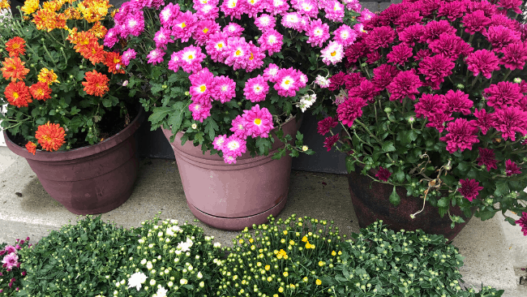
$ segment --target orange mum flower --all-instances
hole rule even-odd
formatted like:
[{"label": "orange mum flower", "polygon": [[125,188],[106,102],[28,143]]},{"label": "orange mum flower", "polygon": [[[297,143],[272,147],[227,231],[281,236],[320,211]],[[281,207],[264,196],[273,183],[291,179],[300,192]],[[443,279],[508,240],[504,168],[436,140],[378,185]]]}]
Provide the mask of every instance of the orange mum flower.
[{"label": "orange mum flower", "polygon": [[25,63],[21,61],[19,57],[15,57],[13,58],[5,58],[7,59],[3,62],[3,66],[1,69],[4,78],[7,80],[11,79],[11,81],[23,80],[28,73],[29,73],[29,69],[28,69],[24,67]]},{"label": "orange mum flower", "polygon": [[56,28],[56,13],[50,10],[45,9],[41,9],[36,12],[32,21],[33,22],[34,22],[38,30],[47,30],[48,32]]},{"label": "orange mum flower", "polygon": [[82,19],[81,13],[73,7],[68,7],[64,12],[64,13],[67,18],[67,19],[78,20]]},{"label": "orange mum flower", "polygon": [[100,39],[101,38],[105,37],[105,36],[107,32],[108,31],[106,27],[104,27],[98,20],[88,32],[90,32],[96,37]]},{"label": "orange mum flower", "polygon": [[33,154],[34,156],[36,153],[36,149],[37,145],[34,143],[30,141],[28,141],[28,142],[25,146],[28,151],[29,152]]},{"label": "orange mum flower", "polygon": [[43,82],[49,85],[50,85],[53,83],[61,83],[56,79],[58,78],[53,69],[50,70],[46,68],[42,68],[39,74],[38,75],[38,80],[39,82]]},{"label": "orange mum flower", "polygon": [[0,9],[9,9],[10,7],[10,2],[7,0],[0,0]]},{"label": "orange mum flower", "polygon": [[55,1],[47,1],[42,4],[44,10],[55,11],[53,12],[59,11],[62,6],[62,4]]},{"label": "orange mum flower", "polygon": [[47,83],[43,82],[36,82],[38,83],[32,85],[29,89],[30,92],[34,99],[38,100],[42,100],[46,101],[46,100],[51,98],[50,94],[52,90],[49,87]]},{"label": "orange mum flower", "polygon": [[52,124],[48,123],[44,125],[40,125],[37,130],[35,136],[40,144],[44,150],[49,151],[57,151],[65,142],[65,132],[63,128],[58,124]]},{"label": "orange mum flower", "polygon": [[5,45],[6,45],[6,49],[9,53],[10,58],[11,57],[17,57],[20,55],[25,55],[25,40],[20,37],[16,36],[8,41]]},{"label": "orange mum flower", "polygon": [[122,67],[122,60],[120,54],[113,52],[107,52],[106,55],[106,61],[105,63],[107,67],[108,65],[109,71],[108,69],[109,72],[114,74],[119,73],[125,73],[124,69]]},{"label": "orange mum flower", "polygon": [[97,42],[97,38],[94,36],[92,32],[85,31],[77,32],[76,28],[74,28],[70,34],[70,35],[67,40],[68,40],[72,43],[75,44],[74,49],[78,52],[80,52],[89,46],[92,42]]},{"label": "orange mum flower", "polygon": [[20,81],[21,82],[11,82],[5,89],[4,94],[10,104],[15,106],[19,108],[22,107],[28,107],[28,103],[31,103],[32,101],[29,91],[29,89],[24,82]]},{"label": "orange mum flower", "polygon": [[104,62],[106,52],[104,51],[104,47],[100,45],[97,41],[92,41],[91,43],[80,51],[81,55],[86,59],[87,59],[94,65],[98,63]]},{"label": "orange mum flower", "polygon": [[99,73],[95,70],[85,73],[86,82],[81,82],[84,86],[84,90],[87,94],[102,97],[109,89],[108,85],[109,79],[106,75]]}]

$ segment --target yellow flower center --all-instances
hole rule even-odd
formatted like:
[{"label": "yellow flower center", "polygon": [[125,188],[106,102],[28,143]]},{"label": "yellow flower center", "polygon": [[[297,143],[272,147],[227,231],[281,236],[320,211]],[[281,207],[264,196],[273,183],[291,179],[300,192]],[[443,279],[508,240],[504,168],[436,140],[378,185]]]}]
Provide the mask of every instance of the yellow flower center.
[{"label": "yellow flower center", "polygon": [[217,47],[221,49],[223,46],[223,44],[222,43],[218,43],[217,46]]},{"label": "yellow flower center", "polygon": [[255,1],[254,0],[250,0],[251,5],[252,4],[255,4]]},{"label": "yellow flower center", "polygon": [[181,28],[185,28],[186,26],[185,22],[181,23],[180,26]]},{"label": "yellow flower center", "polygon": [[334,51],[330,54],[332,57],[336,56],[337,52],[336,54],[336,51]]},{"label": "yellow flower center", "polygon": [[240,56],[241,54],[241,50],[237,50],[235,53],[236,56]]},{"label": "yellow flower center", "polygon": [[203,30],[203,34],[204,32],[205,34],[210,30],[208,28],[204,28]]},{"label": "yellow flower center", "polygon": [[250,53],[250,55],[249,60],[253,60],[254,58],[253,53]]},{"label": "yellow flower center", "polygon": [[19,95],[17,92],[14,92],[13,95],[14,98],[17,99],[18,99]]},{"label": "yellow flower center", "polygon": [[258,118],[257,117],[254,121],[254,122],[256,125],[260,125],[262,122],[262,120]]},{"label": "yellow flower center", "polygon": [[203,85],[199,87],[200,92],[202,92],[202,93],[206,91],[206,87],[207,86]]},{"label": "yellow flower center", "polygon": [[284,84],[288,85],[292,82],[291,81],[287,79],[287,80],[284,81]]}]

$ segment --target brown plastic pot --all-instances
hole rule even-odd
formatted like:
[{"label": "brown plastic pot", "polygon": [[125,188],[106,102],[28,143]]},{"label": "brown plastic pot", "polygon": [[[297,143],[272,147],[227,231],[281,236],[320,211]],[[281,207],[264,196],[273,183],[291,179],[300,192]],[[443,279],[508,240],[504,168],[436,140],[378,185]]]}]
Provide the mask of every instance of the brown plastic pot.
[{"label": "brown plastic pot", "polygon": [[[202,153],[201,146],[195,146],[189,141],[182,146],[181,141],[183,133],[179,131],[171,145],[174,151],[188,206],[193,214],[200,220],[210,226],[225,230],[241,230],[254,224],[261,224],[266,222],[269,215],[277,215],[284,208],[288,195],[292,158],[288,155],[278,160],[273,160],[272,155],[280,148],[285,145],[276,139],[268,156],[251,157],[247,152],[237,159],[237,164],[226,164],[221,156]],[[283,133],[295,136],[302,122],[293,119],[283,125]],[[163,128],[163,132],[169,141],[173,133],[169,130]]]},{"label": "brown plastic pot", "polygon": [[144,119],[142,108],[137,117],[122,131],[98,144],[67,151],[47,152],[38,150],[34,156],[24,148],[19,146],[10,140],[8,136],[4,131],[7,147],[16,154],[25,158],[32,169],[36,174],[44,188],[52,198],[59,202],[72,213],[81,215],[105,213],[118,207],[130,197],[137,174],[139,162],[134,134]]},{"label": "brown plastic pot", "polygon": [[396,192],[401,197],[401,202],[399,206],[395,207],[389,202],[389,197],[393,190],[393,186],[372,181],[368,176],[363,175],[358,172],[351,172],[348,176],[349,187],[353,205],[361,228],[365,228],[377,220],[382,220],[391,229],[397,231],[401,229],[409,231],[414,231],[420,229],[429,234],[439,234],[443,235],[450,240],[453,240],[469,221],[471,217],[467,218],[459,208],[450,206],[450,214],[462,217],[466,222],[455,226],[452,230],[451,225],[451,221],[448,214],[441,218],[437,209],[429,204],[426,204],[424,210],[412,220],[409,215],[415,213],[422,209],[423,205],[422,199],[406,195],[406,189],[402,187],[397,187]]}]

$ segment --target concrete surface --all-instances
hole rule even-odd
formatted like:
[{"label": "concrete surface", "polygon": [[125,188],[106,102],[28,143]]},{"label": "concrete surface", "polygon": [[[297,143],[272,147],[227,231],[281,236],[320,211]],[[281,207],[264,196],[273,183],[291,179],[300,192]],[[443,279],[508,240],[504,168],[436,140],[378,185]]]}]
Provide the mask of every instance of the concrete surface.
[{"label": "concrete surface", "polygon": [[[527,296],[527,286],[519,285],[520,276],[527,277],[520,268],[525,266],[525,253],[527,245],[527,237],[523,237],[518,227],[501,225],[501,219],[497,216],[490,220],[483,222],[476,218],[470,221],[454,242],[466,260],[461,272],[467,285],[479,287],[481,283],[506,290],[505,297],[514,297]],[[51,229],[58,229],[69,221],[75,222],[79,217],[70,213],[47,194],[25,160],[14,155],[6,148],[0,148],[0,242],[12,242],[17,238],[31,237],[33,242],[48,234]],[[177,167],[173,160],[152,160],[146,159],[141,162],[139,177],[133,194],[127,202],[117,209],[101,216],[105,221],[112,221],[124,227],[139,226],[141,221],[151,219],[157,212],[162,211],[161,219],[168,218],[192,222],[194,218],[187,207]],[[309,216],[321,219],[333,220],[343,233],[348,234],[360,230],[349,195],[346,175],[292,171],[289,199],[285,208],[280,217],[285,218],[294,213],[300,216]],[[215,235],[215,240],[229,246],[236,233],[213,229],[198,222],[208,235]]]}]

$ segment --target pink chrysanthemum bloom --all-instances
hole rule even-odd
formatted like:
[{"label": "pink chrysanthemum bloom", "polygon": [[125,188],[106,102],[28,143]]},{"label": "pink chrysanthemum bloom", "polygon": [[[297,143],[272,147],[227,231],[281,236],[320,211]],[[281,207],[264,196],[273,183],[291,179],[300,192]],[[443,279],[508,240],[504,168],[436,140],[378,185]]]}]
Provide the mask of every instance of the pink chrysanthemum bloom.
[{"label": "pink chrysanthemum bloom", "polygon": [[220,135],[216,136],[213,142],[213,145],[214,149],[219,150],[217,151],[222,151],[226,140],[227,138],[228,137],[224,134],[225,135]]},{"label": "pink chrysanthemum bloom", "polygon": [[415,100],[415,95],[421,93],[417,90],[423,85],[419,78],[419,76],[415,74],[415,70],[413,68],[412,70],[404,71],[399,72],[394,78],[392,82],[387,86],[387,89],[390,94],[390,101],[400,100],[401,104],[404,98],[408,97],[413,100]]},{"label": "pink chrysanthemum bloom", "polygon": [[492,114],[487,113],[485,109],[480,109],[482,110],[475,109],[474,115],[477,119],[475,122],[476,124],[480,129],[483,135],[486,135],[489,129],[493,127],[494,125],[494,118]]},{"label": "pink chrysanthemum bloom", "polygon": [[381,58],[381,56],[379,50],[376,50],[376,51],[368,53],[366,56],[367,58],[366,62],[369,64],[373,64],[380,60]]},{"label": "pink chrysanthemum bloom", "polygon": [[148,63],[151,64],[155,65],[160,63],[163,62],[163,58],[165,54],[165,53],[162,49],[158,48],[157,48],[153,50],[147,55],[148,61]]},{"label": "pink chrysanthemum bloom", "polygon": [[343,45],[343,47],[346,47],[350,45],[355,41],[357,37],[357,33],[347,25],[343,24],[338,29],[334,31],[335,41]]},{"label": "pink chrysanthemum bloom", "polygon": [[453,35],[457,34],[456,33],[456,29],[452,26],[451,26],[449,22],[445,20],[441,20],[439,21],[431,21],[424,26],[424,31],[422,36],[421,37],[421,41],[429,43],[439,38],[441,34],[445,33]]},{"label": "pink chrysanthemum bloom", "polygon": [[231,123],[232,127],[231,126],[230,131],[232,131],[236,137],[240,138],[245,139],[248,137],[248,133],[246,127],[247,123],[244,117],[243,117],[239,115],[234,119],[233,119]]},{"label": "pink chrysanthemum bloom", "polygon": [[463,17],[463,16],[466,11],[466,6],[464,2],[462,1],[458,1],[448,2],[445,1],[441,2],[439,10],[437,15],[440,17],[446,17],[452,22],[459,18]]},{"label": "pink chrysanthemum bloom", "polygon": [[521,42],[521,35],[516,31],[510,29],[501,25],[496,26],[492,25],[483,34],[491,44],[494,50],[498,52],[502,52],[503,48],[512,43]]},{"label": "pink chrysanthemum bloom", "polygon": [[245,1],[235,0],[224,0],[222,4],[221,5],[221,11],[223,11],[225,15],[226,16],[230,16],[232,21],[233,18],[237,19],[241,19],[241,17],[247,10],[247,4]]},{"label": "pink chrysanthemum bloom", "polygon": [[503,140],[511,139],[512,141],[516,141],[516,133],[519,132],[523,136],[527,135],[527,113],[523,111],[517,107],[508,107],[506,108],[497,110],[493,115],[493,120],[494,128],[502,133]]},{"label": "pink chrysanthemum bloom", "polygon": [[206,55],[201,52],[201,47],[197,47],[191,45],[178,52],[179,58],[179,64],[186,73],[192,73],[200,71],[202,68],[201,62],[205,59]]},{"label": "pink chrysanthemum bloom", "polygon": [[269,5],[267,9],[268,12],[274,15],[278,15],[278,14],[282,15],[288,11],[290,7],[286,0],[269,0]]},{"label": "pink chrysanthemum bloom", "polygon": [[[330,84],[328,88],[330,91],[334,91],[339,89],[341,86],[345,84],[347,75],[343,72],[342,71],[333,75],[331,78]],[[355,87],[359,86],[362,81],[354,80],[354,84],[352,85],[346,86],[346,89],[352,89],[350,88]],[[355,76],[357,74],[353,73],[349,75],[351,76]]]},{"label": "pink chrysanthemum bloom", "polygon": [[280,96],[287,97],[292,97],[296,96],[296,93],[299,89],[299,82],[300,78],[298,72],[292,68],[286,69],[280,69],[276,76],[276,81],[274,87]]},{"label": "pink chrysanthemum bloom", "polygon": [[211,20],[203,20],[196,23],[194,33],[192,36],[195,40],[197,45],[201,46],[205,45],[212,35],[219,32],[220,31],[220,27],[215,21]]},{"label": "pink chrysanthemum bloom", "polygon": [[505,68],[512,70],[523,69],[526,61],[527,61],[527,46],[520,42],[516,42],[518,43],[513,43],[508,45],[502,49],[503,56],[500,61],[500,64],[505,65]]},{"label": "pink chrysanthemum bloom", "polygon": [[219,0],[193,0],[193,8],[196,10],[198,10],[201,6],[209,4],[212,5],[217,6],[219,4]]},{"label": "pink chrysanthemum bloom", "polygon": [[339,139],[339,134],[336,134],[325,138],[323,146],[325,149],[326,147],[328,152],[332,150],[330,149],[336,144]]},{"label": "pink chrysanthemum bloom", "polygon": [[408,60],[410,58],[413,56],[413,49],[408,46],[407,44],[403,43],[401,43],[401,44],[393,46],[391,52],[387,54],[387,61],[398,65],[404,65]]},{"label": "pink chrysanthemum bloom", "polygon": [[392,173],[387,169],[386,169],[381,166],[380,166],[376,174],[375,175],[379,180],[387,182],[390,177]]},{"label": "pink chrysanthemum bloom", "polygon": [[363,112],[362,109],[365,106],[367,106],[367,102],[363,99],[358,97],[349,97],[346,101],[337,106],[337,110],[338,120],[342,122],[342,124],[351,127],[356,119],[361,117]]},{"label": "pink chrysanthemum bloom", "polygon": [[463,118],[459,118],[452,122],[449,123],[446,129],[448,133],[444,136],[439,139],[447,143],[446,149],[452,154],[458,150],[461,152],[466,149],[471,150],[474,143],[479,143],[479,140],[477,134],[479,130],[473,121],[469,121]]},{"label": "pink chrysanthemum bloom", "polygon": [[290,12],[292,13],[286,13],[282,18],[282,25],[287,28],[293,29],[297,31],[302,32],[305,30],[301,21],[302,17],[299,13],[295,12]]},{"label": "pink chrysanthemum bloom", "polygon": [[245,14],[246,12],[249,17],[257,17],[258,14],[264,11],[264,10],[267,6],[268,5],[266,0],[243,0],[241,1],[246,1],[245,8]]},{"label": "pink chrysanthemum bloom", "polygon": [[225,76],[218,76],[214,78],[213,88],[211,94],[212,98],[223,103],[229,102],[233,98],[237,95],[235,91],[236,87],[236,82],[230,78]]},{"label": "pink chrysanthemum bloom", "polygon": [[139,11],[132,15],[127,20],[125,24],[125,29],[128,34],[135,36],[139,36],[144,30],[144,25],[145,27],[143,12]]},{"label": "pink chrysanthemum bloom", "polygon": [[130,61],[136,58],[136,52],[134,49],[130,48],[123,52],[121,59],[124,65],[127,66],[129,65]]},{"label": "pink chrysanthemum bloom", "polygon": [[405,43],[411,46],[415,46],[415,43],[420,43],[421,41],[421,37],[423,34],[425,29],[423,25],[417,24],[410,26],[404,30],[398,33],[399,39],[400,41]]},{"label": "pink chrysanthemum bloom", "polygon": [[479,10],[477,11],[472,12],[474,13],[467,14],[463,17],[462,22],[465,28],[465,32],[466,32],[472,35],[478,32],[482,33],[485,32],[487,26],[490,24],[491,20],[487,17],[483,11]]},{"label": "pink chrysanthemum bloom", "polygon": [[361,15],[357,18],[357,22],[358,21],[362,23],[367,21],[371,19],[376,15],[368,9],[366,8],[365,8],[361,11]]},{"label": "pink chrysanthemum bloom", "polygon": [[168,69],[173,71],[175,72],[179,71],[180,65],[180,54],[177,52],[173,52],[171,56],[170,60],[168,63]]},{"label": "pink chrysanthemum bloom", "polygon": [[487,100],[487,105],[495,108],[496,109],[502,109],[506,107],[515,106],[520,101],[523,96],[519,85],[515,83],[509,82],[500,82],[497,84],[491,84],[488,88],[484,89],[484,95]]},{"label": "pink chrysanthemum bloom", "polygon": [[199,20],[214,20],[218,18],[219,16],[219,8],[215,6],[208,4],[204,4],[206,5],[203,5],[197,9],[197,16]]},{"label": "pink chrysanthemum bloom", "polygon": [[228,35],[225,33],[217,33],[212,35],[211,35],[206,45],[206,51],[213,61],[218,62],[224,62],[225,60],[225,50],[227,49],[227,45]]},{"label": "pink chrysanthemum bloom", "polygon": [[382,91],[392,82],[394,77],[399,73],[399,71],[395,66],[388,64],[381,64],[380,66],[374,69],[373,70],[374,78],[373,76],[372,82],[376,87],[378,92]]},{"label": "pink chrysanthemum bloom", "polygon": [[471,202],[479,195],[479,191],[483,190],[483,187],[479,186],[479,182],[478,182],[473,179],[466,179],[464,180],[460,180],[461,186],[458,190],[464,198],[465,198]]},{"label": "pink chrysanthemum bloom", "polygon": [[18,255],[15,253],[11,253],[9,254],[8,254],[3,258],[2,263],[5,265],[3,266],[9,270],[18,265]]},{"label": "pink chrysanthemum bloom", "polygon": [[172,30],[172,35],[177,39],[181,39],[182,42],[187,42],[194,33],[195,25],[197,21],[197,17],[189,11],[184,12],[186,13],[180,13],[173,23]]},{"label": "pink chrysanthemum bloom", "polygon": [[343,2],[346,6],[347,9],[356,12],[360,12],[362,7],[358,0],[343,0]]},{"label": "pink chrysanthemum bloom", "polygon": [[422,117],[426,118],[430,118],[436,114],[441,114],[445,112],[447,108],[447,104],[445,102],[444,95],[432,94],[423,94],[419,100],[419,102],[414,105],[416,117],[418,118]]},{"label": "pink chrysanthemum bloom", "polygon": [[398,32],[399,32],[410,26],[421,23],[423,17],[420,15],[418,11],[414,11],[412,12],[407,12],[401,15],[394,23]]},{"label": "pink chrysanthemum bloom", "polygon": [[267,108],[262,108],[257,104],[250,109],[252,110],[245,110],[243,117],[245,118],[246,124],[247,134],[253,138],[260,137],[265,138],[269,137],[270,131],[274,128],[272,115]]},{"label": "pink chrysanthemum bloom", "polygon": [[263,14],[261,15],[255,19],[255,24],[261,31],[266,32],[267,30],[274,29],[276,24],[276,19],[272,16],[268,14]]},{"label": "pink chrysanthemum bloom", "polygon": [[198,103],[200,102],[194,102],[189,105],[189,109],[192,113],[192,115],[193,119],[202,123],[203,121],[211,115],[210,112],[212,106],[210,102]]},{"label": "pink chrysanthemum bloom", "polygon": [[318,15],[319,11],[318,7],[317,2],[310,0],[300,0],[296,1],[292,1],[293,3],[293,7],[300,13],[310,18],[316,18]]},{"label": "pink chrysanthemum bloom", "polygon": [[214,75],[210,72],[208,68],[204,68],[204,69],[189,76],[189,78],[191,85],[189,92],[192,97],[192,101],[202,103],[210,102],[210,97],[214,87]]},{"label": "pink chrysanthemum bloom", "polygon": [[330,132],[331,129],[336,127],[338,124],[338,122],[335,117],[326,117],[326,118],[318,122],[317,131],[319,134],[323,136]]},{"label": "pink chrysanthemum bloom", "polygon": [[492,169],[497,169],[497,160],[495,159],[495,155],[493,150],[492,149],[482,148],[480,146],[479,151],[479,155],[477,159],[476,160],[478,165],[481,166],[486,166],[486,170],[489,171]]},{"label": "pink chrysanthemum bloom", "polygon": [[243,27],[235,23],[229,23],[228,25],[223,28],[223,33],[227,34],[228,37],[241,37],[242,33],[243,33],[244,29]]},{"label": "pink chrysanthemum bloom", "polygon": [[342,44],[339,43],[334,41],[332,41],[321,51],[322,61],[327,65],[334,65],[342,61],[343,55],[343,48]]},{"label": "pink chrysanthemum bloom", "polygon": [[428,119],[428,124],[427,122],[426,127],[429,127],[437,129],[439,133],[443,132],[445,128],[445,123],[454,120],[454,118],[448,113],[436,113],[431,115]]},{"label": "pink chrysanthemum bloom", "polygon": [[515,223],[521,226],[524,236],[527,236],[527,212],[522,212],[522,215],[520,219],[515,221]]},{"label": "pink chrysanthemum bloom", "polygon": [[466,2],[467,8],[467,12],[474,12],[480,10],[484,12],[485,16],[489,17],[489,18],[493,15],[498,13],[498,11],[497,6],[488,1],[468,1],[470,2]]},{"label": "pink chrysanthemum bloom", "polygon": [[442,33],[439,38],[429,43],[429,47],[432,52],[436,54],[440,54],[446,58],[453,60],[457,60],[460,55],[465,57],[472,53],[474,49],[470,45],[457,35],[453,35],[445,33]]},{"label": "pink chrysanthemum bloom", "polygon": [[170,28],[172,24],[172,23],[178,16],[180,12],[180,9],[179,4],[168,3],[161,11],[159,15],[159,18],[161,23],[163,27]]},{"label": "pink chrysanthemum bloom", "polygon": [[459,112],[465,115],[471,115],[471,109],[475,103],[469,99],[469,95],[460,90],[455,91],[449,90],[444,96],[445,102],[447,105],[447,112],[451,113],[455,112]]},{"label": "pink chrysanthemum bloom", "polygon": [[497,14],[491,16],[491,25],[501,25],[506,27],[512,30],[519,31],[520,31],[520,23],[517,21],[508,17],[507,15]]},{"label": "pink chrysanthemum bloom", "polygon": [[331,80],[327,78],[320,75],[319,75],[315,78],[315,82],[319,87],[324,88],[328,88],[331,82]]},{"label": "pink chrysanthemum bloom", "polygon": [[269,90],[269,86],[267,82],[263,76],[259,75],[257,77],[248,79],[245,85],[244,90],[244,94],[247,99],[254,103],[257,102],[264,101]]},{"label": "pink chrysanthemum bloom", "polygon": [[246,69],[249,60],[250,52],[250,47],[248,43],[247,43],[244,38],[229,37],[227,44],[227,49],[224,54],[226,58],[225,60],[225,64],[233,67],[233,70],[242,69]]},{"label": "pink chrysanthemum bloom", "polygon": [[433,54],[432,53],[429,49],[422,49],[417,52],[418,53],[414,56],[414,60],[418,61],[422,61],[424,58],[429,57]]},{"label": "pink chrysanthemum bloom", "polygon": [[16,247],[9,245],[8,245],[4,248],[4,252],[7,254],[15,253],[16,255],[17,251]]},{"label": "pink chrysanthemum bloom", "polygon": [[256,69],[258,69],[262,67],[264,63],[263,59],[266,57],[264,51],[255,45],[250,40],[249,45],[249,54],[246,68],[246,72],[251,72]]},{"label": "pink chrysanthemum bloom", "polygon": [[500,0],[498,3],[498,7],[501,7],[507,10],[511,9],[512,10],[517,14],[521,14],[522,12],[520,8],[522,4],[522,0]]},{"label": "pink chrysanthemum bloom", "polygon": [[394,41],[395,37],[395,31],[391,27],[387,26],[383,26],[381,27],[377,27],[367,34],[364,40],[366,44],[372,51],[381,48],[385,48],[389,47],[392,42]]},{"label": "pink chrysanthemum bloom", "polygon": [[242,154],[246,152],[247,148],[246,147],[246,141],[234,135],[232,135],[225,140],[222,152],[223,152],[224,156],[230,156],[235,158],[238,157],[242,156]]},{"label": "pink chrysanthemum bloom", "polygon": [[321,47],[324,43],[326,41],[330,38],[329,30],[329,26],[321,21],[320,19],[315,19],[317,20],[312,20],[307,30],[306,34],[309,38],[308,37],[307,43],[311,44],[312,47],[317,46]]},{"label": "pink chrysanthemum bloom", "polygon": [[268,51],[268,55],[270,56],[281,51],[282,50],[283,42],[283,35],[281,34],[277,31],[273,29],[267,29],[258,40],[258,44],[259,43],[262,50],[263,51]]},{"label": "pink chrysanthemum bloom", "polygon": [[343,4],[338,1],[332,0],[327,0],[324,5],[325,17],[329,20],[330,20],[334,22],[342,22],[345,14],[345,10]]},{"label": "pink chrysanthemum bloom", "polygon": [[118,27],[115,27],[108,30],[106,36],[105,34],[104,42],[104,46],[111,48],[119,41],[117,30],[118,30]]},{"label": "pink chrysanthemum bloom", "polygon": [[171,37],[171,30],[166,29],[162,27],[159,31],[155,33],[155,36],[153,40],[155,41],[157,49],[158,48],[166,49],[166,45],[169,43],[173,43],[173,41]]},{"label": "pink chrysanthemum bloom", "polygon": [[264,74],[263,75],[265,79],[271,82],[275,83],[278,77],[277,74],[280,69],[276,64],[272,63],[264,70]]},{"label": "pink chrysanthemum bloom", "polygon": [[507,176],[511,176],[516,174],[520,174],[522,173],[516,163],[509,159],[509,160],[506,161],[506,174]]},{"label": "pink chrysanthemum bloom", "polygon": [[373,102],[376,95],[378,95],[378,92],[376,87],[371,81],[367,80],[363,80],[360,84],[359,86],[349,89],[348,93],[348,97],[359,97],[363,99],[368,102]]},{"label": "pink chrysanthemum bloom", "polygon": [[492,72],[496,70],[500,70],[499,61],[498,57],[491,51],[485,49],[481,49],[483,50],[478,50],[468,56],[465,61],[468,67],[468,69],[474,73],[474,76],[478,76],[481,73],[485,78],[490,79],[492,76]]}]

